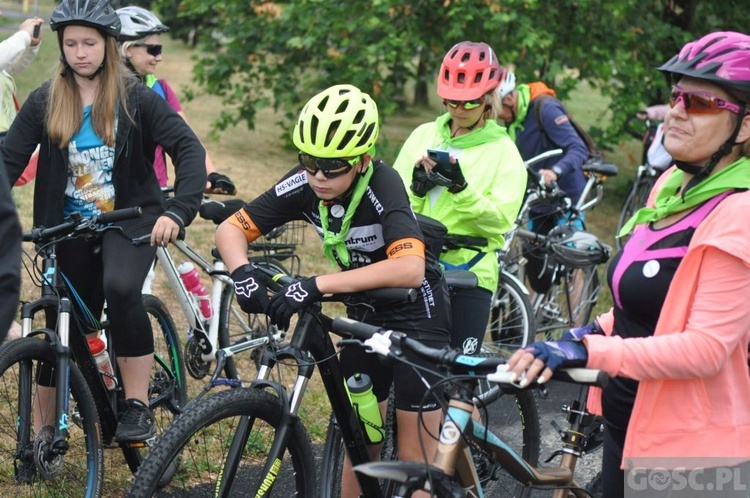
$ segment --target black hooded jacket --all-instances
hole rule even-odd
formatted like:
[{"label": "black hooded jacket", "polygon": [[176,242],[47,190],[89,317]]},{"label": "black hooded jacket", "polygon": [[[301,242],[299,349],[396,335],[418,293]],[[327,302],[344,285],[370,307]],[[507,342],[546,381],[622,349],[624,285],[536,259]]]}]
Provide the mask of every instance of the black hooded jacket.
[{"label": "black hooded jacket", "polygon": [[[131,122],[123,111],[119,113],[116,137],[116,148],[113,175],[115,194],[115,209],[139,206],[143,209],[143,218],[119,223],[130,237],[143,236],[150,231],[156,218],[164,214],[175,220],[182,227],[189,225],[199,209],[206,182],[205,150],[197,137],[184,120],[157,94],[134,79],[128,79],[127,90]],[[11,186],[19,178],[38,143],[40,148],[34,195],[34,226],[52,226],[63,221],[64,192],[67,179],[67,149],[60,149],[48,136],[45,123],[45,113],[51,82],[47,82],[30,94],[11,126],[0,150]],[[155,146],[161,144],[174,162],[176,175],[174,197],[166,201],[160,189],[152,164]]]}]

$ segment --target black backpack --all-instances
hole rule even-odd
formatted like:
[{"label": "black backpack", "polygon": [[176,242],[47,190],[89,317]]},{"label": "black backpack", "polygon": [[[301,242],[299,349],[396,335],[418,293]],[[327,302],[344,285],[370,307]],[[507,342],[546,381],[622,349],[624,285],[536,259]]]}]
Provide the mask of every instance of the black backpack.
[{"label": "black backpack", "polygon": [[[604,157],[604,153],[594,142],[590,135],[574,120],[566,110],[566,114],[571,124],[588,149],[588,160],[596,159],[601,161]],[[549,140],[543,126],[542,113],[542,109],[544,102],[555,97],[548,94],[541,94],[533,100],[535,107],[535,115],[538,127],[542,135],[544,148],[547,149],[549,145]]]}]

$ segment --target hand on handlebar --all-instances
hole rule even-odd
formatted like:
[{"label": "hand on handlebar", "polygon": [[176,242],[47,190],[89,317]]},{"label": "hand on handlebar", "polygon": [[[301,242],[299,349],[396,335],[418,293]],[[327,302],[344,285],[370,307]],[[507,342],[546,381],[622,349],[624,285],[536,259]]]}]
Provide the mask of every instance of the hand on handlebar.
[{"label": "hand on handlebar", "polygon": [[515,375],[515,379],[520,379],[519,386],[525,387],[536,381],[543,383],[550,379],[554,371],[561,368],[585,367],[588,360],[588,354],[585,344],[580,341],[547,341],[545,342],[537,342],[523,349],[516,351],[508,361],[508,367]]},{"label": "hand on handlebar", "polygon": [[269,304],[269,300],[265,283],[264,277],[257,272],[255,265],[249,264],[245,264],[235,269],[231,274],[237,300],[241,309],[247,313],[263,313]]},{"label": "hand on handlebar", "polygon": [[542,169],[538,171],[544,181],[545,185],[551,185],[558,180],[558,176],[555,172],[550,169]]},{"label": "hand on handlebar", "polygon": [[316,281],[316,277],[310,277],[285,286],[272,297],[266,311],[271,323],[284,330],[288,330],[291,318],[294,314],[311,304],[319,300],[323,295],[319,290]]},{"label": "hand on handlebar", "polygon": [[155,223],[151,233],[150,242],[152,246],[156,245],[165,246],[169,243],[177,240],[181,228],[179,224],[168,216],[164,215],[158,218]]},{"label": "hand on handlebar", "polygon": [[236,195],[237,190],[235,185],[228,176],[217,172],[213,172],[207,175],[207,183],[205,191],[207,193],[219,194]]}]

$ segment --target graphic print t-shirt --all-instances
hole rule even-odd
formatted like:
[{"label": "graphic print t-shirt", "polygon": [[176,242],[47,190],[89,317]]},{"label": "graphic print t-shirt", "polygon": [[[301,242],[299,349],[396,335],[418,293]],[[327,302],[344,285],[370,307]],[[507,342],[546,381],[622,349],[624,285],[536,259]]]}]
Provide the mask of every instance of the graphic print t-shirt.
[{"label": "graphic print t-shirt", "polygon": [[70,142],[68,149],[68,180],[65,192],[65,216],[69,216],[74,210],[80,212],[84,217],[114,210],[115,194],[112,179],[112,175],[115,153],[115,148],[107,146],[100,137],[96,136],[91,118],[91,106],[85,106],[84,111],[84,118],[80,129]]}]

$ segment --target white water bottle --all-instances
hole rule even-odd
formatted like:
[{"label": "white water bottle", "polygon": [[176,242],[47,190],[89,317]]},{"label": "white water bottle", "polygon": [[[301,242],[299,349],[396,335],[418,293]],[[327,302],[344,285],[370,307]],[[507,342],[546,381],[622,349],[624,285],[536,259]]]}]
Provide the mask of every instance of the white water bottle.
[{"label": "white water bottle", "polygon": [[108,390],[114,390],[116,387],[116,381],[114,376],[114,372],[110,358],[106,349],[104,341],[100,337],[96,336],[87,338],[88,345],[95,360],[98,368],[101,374],[105,385]]}]

